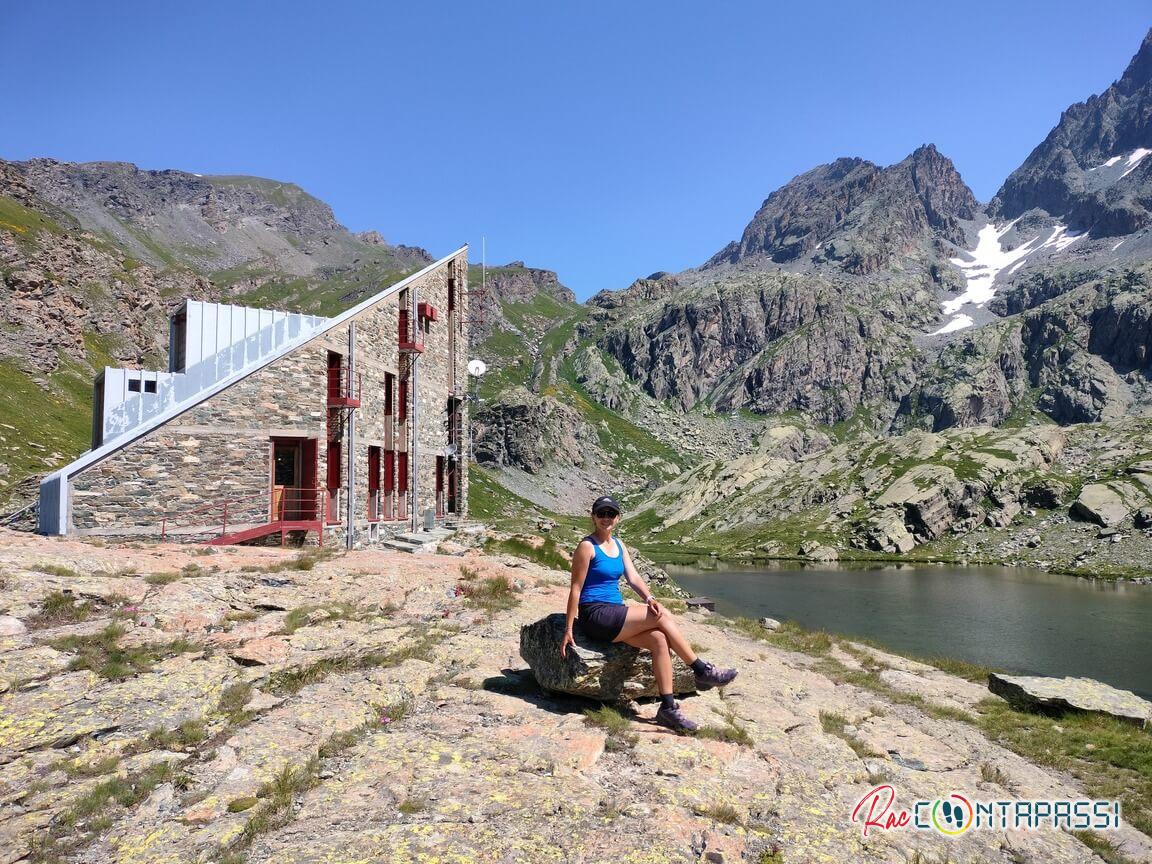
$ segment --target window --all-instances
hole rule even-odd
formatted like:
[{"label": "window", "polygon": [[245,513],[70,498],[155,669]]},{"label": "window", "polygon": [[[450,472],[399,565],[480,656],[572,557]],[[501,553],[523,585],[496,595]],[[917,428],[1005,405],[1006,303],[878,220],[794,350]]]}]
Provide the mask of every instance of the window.
[{"label": "window", "polygon": [[397,479],[398,487],[398,491],[400,495],[406,494],[408,490],[408,452],[400,452],[398,455],[398,475]]},{"label": "window", "polygon": [[368,509],[367,516],[369,520],[375,521],[381,518],[380,480],[381,456],[381,448],[377,446],[368,446],[368,476],[367,481]]},{"label": "window", "polygon": [[329,397],[341,397],[343,389],[342,385],[343,371],[343,356],[336,352],[329,351],[327,354],[327,388]]},{"label": "window", "polygon": [[143,382],[144,386],[144,392],[149,393],[157,393],[157,382],[154,378],[153,380],[146,380]]},{"label": "window", "polygon": [[395,376],[390,373],[385,373],[385,400],[384,415],[391,416],[394,412],[395,382]]},{"label": "window", "polygon": [[406,422],[408,407],[408,378],[400,379],[399,386],[399,400],[397,408],[397,422],[402,423]]},{"label": "window", "polygon": [[140,379],[129,379],[127,383],[128,390],[132,392],[141,392],[141,383]]},{"label": "window", "polygon": [[187,330],[187,311],[184,307],[172,318],[170,338],[170,372],[185,372],[186,362]]}]

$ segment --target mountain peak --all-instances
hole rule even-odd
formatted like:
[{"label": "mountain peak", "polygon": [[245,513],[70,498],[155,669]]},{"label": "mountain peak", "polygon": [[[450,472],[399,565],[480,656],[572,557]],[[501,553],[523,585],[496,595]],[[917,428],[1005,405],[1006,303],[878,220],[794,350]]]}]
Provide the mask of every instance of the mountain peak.
[{"label": "mountain peak", "polygon": [[1152,223],[1152,211],[1146,203],[1152,195],[1152,174],[1147,169],[1152,162],[1142,162],[1152,147],[1152,133],[1148,121],[1148,105],[1152,103],[1152,31],[1148,33],[1120,79],[1102,93],[1067,108],[1046,138],[1006,180],[989,206],[989,214],[998,219],[1013,219],[1034,208],[1064,220],[1072,231],[1090,231],[1098,237],[1130,233]]},{"label": "mountain peak", "polygon": [[1137,52],[1130,62],[1120,80],[1114,84],[1115,89],[1123,95],[1130,95],[1152,81],[1152,29],[1150,29]]},{"label": "mountain peak", "polygon": [[843,157],[804,173],[769,195],[739,240],[728,245],[705,264],[705,268],[750,258],[767,258],[778,265],[809,259],[821,262],[833,262],[850,273],[867,274],[887,265],[893,256],[908,253],[926,236],[935,235],[955,243],[963,242],[963,231],[957,220],[974,218],[979,206],[952,163],[931,144],[922,145],[902,161],[886,168],[857,157]]}]

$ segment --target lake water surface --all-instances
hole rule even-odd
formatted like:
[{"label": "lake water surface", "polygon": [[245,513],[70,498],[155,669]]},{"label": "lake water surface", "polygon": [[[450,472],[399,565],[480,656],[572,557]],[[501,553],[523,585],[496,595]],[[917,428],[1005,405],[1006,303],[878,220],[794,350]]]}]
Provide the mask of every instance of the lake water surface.
[{"label": "lake water surface", "polygon": [[793,620],[803,625],[844,635],[866,637],[898,651],[952,657],[1024,674],[1091,677],[1152,699],[1152,586],[1088,581],[1025,568],[883,565],[744,565],[716,562],[699,566],[663,565],[673,578],[693,594],[715,598],[718,613]]}]

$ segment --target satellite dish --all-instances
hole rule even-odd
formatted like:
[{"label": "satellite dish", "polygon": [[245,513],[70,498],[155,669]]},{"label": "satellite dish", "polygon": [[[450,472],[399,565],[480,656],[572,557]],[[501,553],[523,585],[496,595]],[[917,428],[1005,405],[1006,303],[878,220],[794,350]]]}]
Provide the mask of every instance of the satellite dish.
[{"label": "satellite dish", "polygon": [[478,359],[474,359],[468,362],[467,368],[468,374],[474,377],[479,377],[485,374],[487,367],[485,363]]}]

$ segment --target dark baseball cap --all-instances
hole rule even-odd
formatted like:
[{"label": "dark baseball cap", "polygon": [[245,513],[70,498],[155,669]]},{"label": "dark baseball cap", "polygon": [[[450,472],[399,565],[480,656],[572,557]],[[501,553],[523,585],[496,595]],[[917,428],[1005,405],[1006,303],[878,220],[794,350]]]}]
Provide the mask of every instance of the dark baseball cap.
[{"label": "dark baseball cap", "polygon": [[609,496],[601,496],[592,504],[591,511],[593,514],[600,510],[605,509],[615,510],[618,514],[622,513],[622,508],[616,500]]}]

